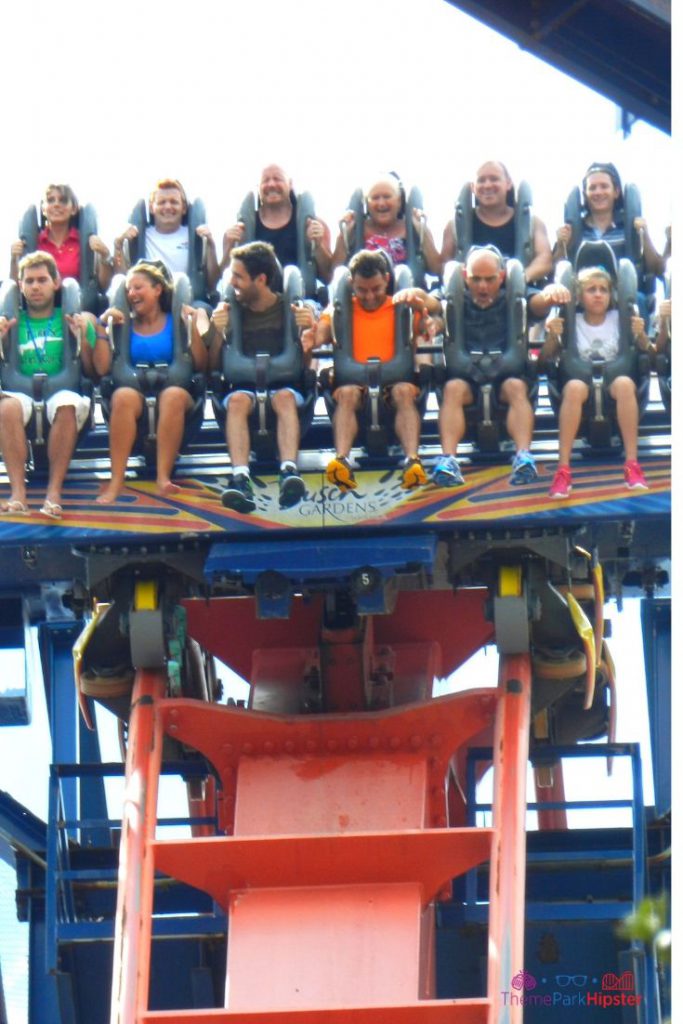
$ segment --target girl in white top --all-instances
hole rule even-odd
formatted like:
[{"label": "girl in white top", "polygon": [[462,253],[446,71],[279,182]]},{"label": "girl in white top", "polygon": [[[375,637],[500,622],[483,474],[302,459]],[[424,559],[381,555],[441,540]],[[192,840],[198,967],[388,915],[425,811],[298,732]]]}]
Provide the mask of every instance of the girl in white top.
[{"label": "girl in white top", "polygon": [[[576,341],[579,356],[587,360],[596,357],[609,361],[615,358],[619,349],[619,319],[617,310],[613,308],[612,279],[603,267],[589,267],[580,271],[577,277],[577,303],[582,309],[576,313]],[[582,408],[590,394],[589,386],[583,380],[571,379],[564,385],[559,415],[559,465],[549,492],[550,497],[560,499],[568,497],[572,488],[572,477],[569,464],[572,447],[581,422]],[[624,475],[626,487],[632,489],[647,489],[647,483],[637,459],[638,429],[639,414],[635,381],[626,374],[615,378],[609,386],[609,394],[616,402],[616,414],[626,456]],[[561,345],[563,322],[561,317],[552,317],[546,323],[547,336],[540,358],[544,360],[552,359]],[[649,343],[643,319],[637,315],[631,317],[631,328],[634,339],[640,348],[647,350]]]}]

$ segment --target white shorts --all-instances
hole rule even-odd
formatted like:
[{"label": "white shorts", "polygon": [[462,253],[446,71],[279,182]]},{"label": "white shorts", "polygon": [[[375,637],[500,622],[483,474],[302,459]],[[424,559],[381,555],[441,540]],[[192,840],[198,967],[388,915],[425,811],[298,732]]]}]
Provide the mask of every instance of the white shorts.
[{"label": "white shorts", "polygon": [[[46,411],[48,422],[52,423],[58,409],[65,406],[74,407],[78,431],[82,428],[87,421],[90,411],[90,399],[73,391],[64,389],[57,392],[46,401]],[[22,408],[24,427],[28,424],[33,413],[34,406],[32,398],[22,392],[2,391],[0,395],[0,399],[7,397],[18,400]]]}]

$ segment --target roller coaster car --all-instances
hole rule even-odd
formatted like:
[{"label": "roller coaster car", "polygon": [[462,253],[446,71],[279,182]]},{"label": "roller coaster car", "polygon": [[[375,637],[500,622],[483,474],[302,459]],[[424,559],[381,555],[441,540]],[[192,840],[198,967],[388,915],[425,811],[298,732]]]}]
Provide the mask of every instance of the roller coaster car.
[{"label": "roller coaster car", "polygon": [[[96,275],[96,257],[89,244],[90,237],[98,234],[96,211],[90,203],[79,207],[71,219],[70,226],[78,230],[80,243],[80,265],[79,282],[81,294],[80,300],[82,309],[98,314],[106,307],[106,297],[100,293]],[[44,216],[36,205],[30,205],[19,221],[19,236],[24,243],[26,254],[37,250],[39,232],[48,225]]]},{"label": "roller coaster car", "polygon": [[[187,203],[187,209],[181,223],[188,226],[188,263],[186,272],[191,288],[191,300],[196,300],[214,305],[217,294],[209,289],[206,276],[206,240],[196,234],[198,226],[206,224],[206,212],[204,203],[200,198]],[[137,228],[138,233],[136,238],[127,240],[129,262],[131,266],[139,259],[144,257],[146,248],[145,241],[147,227],[153,226],[153,220],[147,202],[141,198],[135,205],[129,217],[129,223]]]},{"label": "roller coaster car", "polygon": [[[400,304],[395,307],[394,326],[394,356],[388,362],[373,357],[362,363],[353,357],[353,292],[351,275],[346,265],[336,269],[332,284],[332,327],[335,344],[333,356],[333,376],[323,370],[321,377],[322,393],[331,419],[336,408],[333,391],[340,386],[354,384],[364,388],[364,400],[359,413],[359,443],[363,444],[371,456],[385,456],[389,445],[397,442],[394,430],[394,412],[383,396],[383,389],[398,383],[415,381],[415,356],[412,338],[412,313],[407,305]],[[389,294],[411,287],[413,283],[410,268],[406,265],[397,265],[391,273]],[[429,389],[426,371],[431,368],[423,367],[418,378],[419,393],[416,404],[421,417],[425,412]]]},{"label": "roller coaster car", "polygon": [[[629,376],[635,383],[639,409],[642,414],[648,402],[650,366],[648,356],[639,351],[634,341],[631,328],[631,317],[638,312],[636,271],[630,260],[620,259],[618,267],[611,247],[605,242],[583,242],[577,254],[575,269],[566,260],[557,266],[556,279],[568,288],[572,297],[562,308],[562,316],[564,320],[563,347],[556,363],[547,367],[550,402],[555,412],[559,416],[563,386],[571,379],[581,379],[590,389],[589,397],[584,406],[580,431],[593,449],[610,448],[620,437],[616,420],[616,404],[609,394],[609,386],[618,376]],[[611,276],[613,292],[619,316],[619,352],[613,360],[583,359],[578,353],[576,331],[576,275],[581,269],[592,266],[605,268]]]},{"label": "roller coaster car", "polygon": [[131,318],[127,297],[125,276],[119,275],[112,285],[113,305],[124,313],[124,324],[112,326],[113,357],[111,371],[99,384],[103,413],[106,420],[110,420],[112,395],[118,387],[130,387],[144,396],[146,415],[141,416],[138,422],[137,447],[143,447],[147,463],[154,466],[156,459],[156,442],[157,404],[160,393],[168,386],[182,387],[190,394],[193,404],[186,417],[182,446],[186,446],[199,431],[203,421],[205,394],[205,377],[194,372],[187,327],[182,316],[182,306],[190,302],[192,296],[189,278],[184,274],[175,274],[171,314],[173,322],[173,358],[170,363],[148,364],[133,364],[130,353],[131,335]]},{"label": "roller coaster car", "polygon": [[[296,193],[290,191],[290,199],[294,212],[296,232],[296,247],[297,251],[296,264],[302,277],[304,297],[317,299],[322,304],[326,304],[326,288],[318,280],[313,244],[306,236],[306,229],[308,222],[316,217],[313,198],[309,192]],[[237,214],[237,220],[243,224],[245,229],[243,244],[256,240],[256,219],[259,207],[258,193],[249,192],[245,197]]]},{"label": "roller coaster car", "polygon": [[243,352],[243,312],[232,287],[227,287],[224,297],[230,308],[230,327],[227,342],[223,347],[221,372],[212,376],[212,401],[216,420],[222,432],[226,432],[224,399],[231,391],[242,390],[254,391],[256,399],[250,422],[252,448],[259,460],[273,459],[276,454],[276,415],[269,396],[270,391],[289,386],[299,391],[304,397],[304,403],[298,410],[302,438],[312,423],[317,392],[314,373],[306,368],[298,331],[290,305],[303,301],[303,282],[299,268],[287,265],[284,269],[283,280],[284,325],[282,352],[276,355],[257,353],[255,358]]},{"label": "roller coaster car", "polygon": [[[638,291],[644,295],[647,312],[651,313],[654,307],[654,296],[656,284],[656,276],[645,271],[643,264],[642,241],[638,229],[634,227],[634,220],[642,215],[640,192],[635,184],[625,183],[622,194],[616,199],[614,212],[615,226],[624,228],[624,242],[623,253],[617,252],[614,257],[624,257],[633,263],[637,273]],[[580,188],[576,185],[567,198],[564,208],[564,223],[571,225],[571,237],[567,250],[567,258],[576,268],[576,258],[582,242],[585,218],[589,213],[585,198]]]},{"label": "roller coaster car", "polygon": [[[530,263],[534,255],[532,224],[532,192],[527,182],[522,181],[516,189],[510,189],[507,196],[508,205],[514,208],[514,224],[515,250],[513,256],[524,268]],[[477,202],[471,187],[471,183],[467,182],[463,186],[456,201],[454,216],[454,226],[456,241],[455,260],[464,263],[467,254],[473,243],[473,219]]]},{"label": "roller coaster car", "polygon": [[[92,394],[92,382],[83,376],[80,358],[80,341],[72,334],[65,317],[81,311],[81,299],[79,285],[74,279],[68,278],[62,281],[60,289],[55,293],[55,307],[60,313],[62,320],[62,335],[65,340],[65,356],[62,370],[56,374],[35,373],[31,377],[19,371],[18,320],[23,301],[20,289],[14,281],[6,280],[0,289],[0,315],[9,319],[16,318],[17,322],[12,326],[0,345],[0,390],[24,393],[33,399],[33,412],[27,428],[27,438],[31,446],[33,465],[44,470],[47,464],[47,439],[50,427],[46,412],[46,402],[60,390],[70,390],[88,396]],[[89,416],[80,432],[79,437],[87,431],[90,420]]]},{"label": "roller coaster car", "polygon": [[[528,340],[526,308],[526,284],[521,263],[513,258],[506,263],[504,290],[506,305],[506,346],[487,351],[470,349],[465,334],[465,296],[464,265],[456,262],[448,265],[445,272],[446,310],[444,344],[445,380],[460,378],[475,386],[476,402],[465,410],[468,438],[475,443],[481,451],[498,451],[501,440],[508,438],[505,426],[507,407],[499,399],[496,392],[501,383],[507,378],[521,378],[527,382],[529,401],[535,407],[538,391],[534,364],[529,361],[527,352]],[[443,397],[443,385],[437,387],[437,397],[440,404]]]},{"label": "roller coaster car", "polygon": [[[422,193],[417,187],[412,187],[407,195],[403,186],[399,181],[399,189],[401,200],[398,217],[405,220],[406,233],[405,237],[407,254],[406,264],[410,270],[413,284],[426,289],[425,276],[427,272],[422,242],[422,232],[415,229],[412,215],[414,210],[424,208]],[[347,261],[357,252],[365,248],[364,227],[368,213],[366,200],[362,189],[358,187],[352,194],[347,207],[354,214],[355,222],[351,231],[345,231],[345,242],[348,256]]]}]

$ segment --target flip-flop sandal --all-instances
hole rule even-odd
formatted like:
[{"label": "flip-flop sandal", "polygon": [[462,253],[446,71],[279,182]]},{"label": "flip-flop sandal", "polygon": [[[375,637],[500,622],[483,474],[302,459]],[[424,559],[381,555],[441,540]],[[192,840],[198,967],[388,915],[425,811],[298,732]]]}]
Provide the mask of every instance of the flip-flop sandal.
[{"label": "flip-flop sandal", "polygon": [[0,507],[0,515],[22,515],[27,516],[31,513],[29,507],[24,503],[14,498],[3,503]]},{"label": "flip-flop sandal", "polygon": [[40,514],[50,519],[57,520],[62,519],[63,513],[62,506],[58,503],[53,502],[48,499],[46,499],[40,510]]}]

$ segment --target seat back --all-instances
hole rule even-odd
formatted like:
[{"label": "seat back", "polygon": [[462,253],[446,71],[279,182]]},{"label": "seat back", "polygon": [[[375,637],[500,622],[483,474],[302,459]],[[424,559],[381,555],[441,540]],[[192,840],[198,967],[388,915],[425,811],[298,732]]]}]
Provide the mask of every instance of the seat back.
[{"label": "seat back", "polygon": [[619,318],[619,348],[616,358],[596,364],[579,356],[576,333],[576,272],[568,261],[561,262],[556,269],[556,279],[568,288],[572,298],[561,310],[564,321],[563,346],[557,367],[548,369],[549,398],[554,411],[559,414],[563,388],[567,381],[573,379],[582,380],[590,389],[589,398],[584,407],[581,431],[593,448],[609,447],[618,434],[615,403],[609,394],[609,386],[619,376],[629,376],[635,383],[639,408],[642,413],[647,404],[649,395],[649,364],[647,358],[636,347],[631,328],[631,318],[637,310],[637,280],[635,268],[629,260],[621,259],[617,266],[611,249],[607,242],[586,242],[580,247],[576,257],[578,266],[599,265],[613,271],[613,281]]},{"label": "seat back", "polygon": [[254,358],[244,353],[243,344],[243,313],[241,305],[236,299],[232,286],[228,286],[224,297],[230,307],[230,331],[227,344],[222,348],[222,374],[229,387],[239,386],[254,389],[270,389],[286,386],[301,386],[304,374],[304,359],[298,331],[291,309],[291,304],[301,302],[303,298],[303,282],[298,268],[290,265],[284,269],[283,281],[284,323],[282,351],[278,354]]},{"label": "seat back", "polygon": [[[516,258],[525,268],[531,262],[534,252],[532,226],[532,195],[530,185],[522,180],[516,190],[511,190],[514,209],[514,222],[515,250],[513,254],[507,254],[509,258]],[[456,243],[455,260],[462,263],[473,243],[473,220],[476,201],[469,182],[464,184],[455,203],[454,224]]]},{"label": "seat back", "polygon": [[[182,221],[188,228],[188,261],[185,273],[191,286],[191,299],[206,301],[214,297],[209,294],[205,266],[204,240],[196,234],[197,228],[206,223],[206,210],[203,200],[197,198],[187,203],[187,209]],[[144,256],[146,249],[146,228],[154,224],[148,204],[143,198],[135,204],[128,221],[137,228],[137,237],[129,240],[129,260],[131,265]]]},{"label": "seat back", "polygon": [[506,334],[497,350],[486,352],[472,351],[466,336],[464,311],[466,287],[463,274],[464,266],[457,262],[449,265],[446,287],[446,308],[444,344],[444,359],[447,379],[457,377],[482,385],[504,380],[509,377],[523,377],[528,369],[527,347],[528,343],[526,309],[526,284],[521,263],[514,258],[506,263],[505,293],[506,303]]},{"label": "seat back", "polygon": [[619,350],[617,356],[604,364],[602,375],[607,389],[617,376],[630,376],[637,384],[640,380],[638,351],[635,345],[631,328],[631,318],[637,310],[637,280],[634,266],[629,260],[621,259],[617,267],[611,248],[607,242],[583,242],[576,254],[576,271],[568,264],[561,265],[560,280],[570,291],[571,299],[563,308],[565,323],[563,335],[564,342],[559,367],[561,380],[580,379],[590,386],[595,378],[591,362],[581,357],[578,353],[576,331],[576,272],[586,266],[602,266],[608,270],[612,279],[619,317]]},{"label": "seat back", "polygon": [[[415,228],[412,215],[414,210],[424,208],[422,194],[419,188],[413,186],[406,197],[401,185],[402,202],[399,213],[399,219],[405,220],[406,233],[405,238],[407,258],[406,265],[410,268],[413,284],[419,287],[425,287],[426,263],[422,247],[421,234]],[[367,215],[367,206],[362,188],[358,188],[352,193],[347,208],[354,213],[354,226],[346,235],[348,255],[347,263],[356,252],[366,248],[364,232]]]},{"label": "seat back", "polygon": [[[90,237],[98,234],[96,213],[92,204],[86,204],[78,209],[70,224],[78,230],[80,242],[80,262],[79,281],[81,296],[80,300],[81,308],[93,312],[98,312],[98,286],[95,265],[95,254],[90,247],[89,242]],[[47,227],[45,218],[37,205],[30,205],[20,219],[18,231],[19,236],[24,243],[26,254],[37,250],[38,244],[38,236],[40,229]]]},{"label": "seat back", "polygon": [[[642,264],[642,244],[638,230],[634,226],[634,220],[642,215],[641,193],[634,183],[626,183],[623,188],[623,192],[615,204],[615,227],[623,229],[623,253],[620,245],[615,253],[617,258],[626,258],[634,264],[639,275],[643,275]],[[567,258],[574,264],[579,247],[583,240],[584,218],[590,213],[581,190],[577,185],[568,195],[564,208],[564,221],[571,226],[571,238],[567,248]],[[649,292],[652,287],[640,288]]]},{"label": "seat back", "polygon": [[0,289],[0,314],[8,319],[16,318],[17,322],[12,326],[2,342],[3,354],[0,364],[0,386],[3,390],[21,392],[33,398],[39,394],[40,400],[45,401],[60,390],[81,391],[81,365],[77,341],[67,325],[66,316],[81,311],[80,291],[77,281],[68,277],[63,282],[56,296],[57,302],[56,308],[62,320],[62,332],[65,344],[63,366],[59,372],[50,376],[39,374],[29,376],[21,372],[19,366],[19,315],[22,308],[22,296],[18,285],[10,279],[6,280]]},{"label": "seat back", "polygon": [[173,322],[173,355],[170,363],[153,366],[134,364],[131,357],[131,317],[128,303],[125,276],[119,275],[115,280],[113,287],[113,305],[123,313],[124,319],[122,324],[113,326],[113,359],[110,375],[102,381],[101,393],[108,398],[116,387],[127,386],[147,396],[155,395],[166,386],[178,386],[192,392],[195,375],[189,345],[187,328],[182,316],[182,305],[191,302],[192,292],[187,274],[175,274],[171,315]]},{"label": "seat back", "polygon": [[[306,227],[309,220],[316,218],[313,198],[310,192],[305,191],[298,194],[291,193],[291,200],[294,206],[296,223],[297,265],[302,278],[303,296],[308,297],[315,297],[318,289],[317,274],[313,245],[306,236]],[[259,202],[258,193],[251,191],[245,196],[237,214],[237,220],[243,224],[245,229],[243,242],[247,243],[256,240],[256,218]]]},{"label": "seat back", "polygon": [[[391,360],[380,363],[367,363],[356,360],[353,355],[353,312],[351,275],[347,267],[341,266],[335,272],[332,285],[332,300],[333,310],[332,323],[335,346],[333,357],[335,386],[350,384],[369,386],[371,366],[373,375],[377,373],[379,386],[391,385],[399,382],[412,381],[414,374],[414,351],[412,341],[412,311],[404,304],[395,307],[394,324],[394,354]],[[400,265],[394,269],[394,280],[391,292],[412,286],[412,277],[408,265]]]}]

